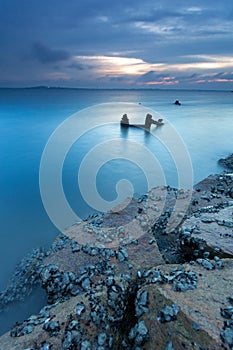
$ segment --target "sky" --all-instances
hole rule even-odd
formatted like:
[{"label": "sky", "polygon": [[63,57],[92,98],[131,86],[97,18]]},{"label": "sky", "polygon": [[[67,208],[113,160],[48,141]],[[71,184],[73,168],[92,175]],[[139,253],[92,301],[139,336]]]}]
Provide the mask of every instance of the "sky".
[{"label": "sky", "polygon": [[24,87],[41,85],[86,88],[148,88],[233,90],[233,0],[225,0],[106,0],[0,0],[0,87]]}]

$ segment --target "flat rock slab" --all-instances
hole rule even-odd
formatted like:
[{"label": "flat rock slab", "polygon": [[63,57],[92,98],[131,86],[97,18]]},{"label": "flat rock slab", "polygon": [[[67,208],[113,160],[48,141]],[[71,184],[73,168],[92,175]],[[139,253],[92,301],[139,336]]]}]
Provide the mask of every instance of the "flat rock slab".
[{"label": "flat rock slab", "polygon": [[[164,264],[164,260],[155,240],[154,240],[152,235],[149,233],[145,233],[138,239],[137,244],[131,243],[124,247],[128,254],[128,258],[124,261],[120,261],[116,257],[112,257],[111,261],[115,266],[115,272],[127,273],[133,276],[141,269],[148,269],[152,266]],[[80,251],[73,253],[71,247],[68,245],[62,249],[55,252],[48,256],[44,261],[44,265],[54,264],[58,266],[60,270],[64,272],[69,271],[79,275],[81,270],[85,269],[89,265],[93,265],[97,264],[100,260],[104,260],[100,253],[93,256],[86,253],[80,249]],[[101,278],[105,278],[104,274]]]},{"label": "flat rock slab", "polygon": [[175,190],[162,186],[150,190],[148,194],[137,200],[133,199],[131,200],[127,199],[121,204],[116,207],[107,214],[100,217],[101,225],[95,225],[98,220],[92,219],[75,223],[64,231],[64,234],[81,245],[87,245],[95,247],[117,249],[120,245],[124,245],[138,239],[146,233],[157,222],[161,215],[166,210],[170,210],[172,214],[168,222],[167,227],[168,232],[177,227],[183,218],[189,206],[192,195],[192,190]]},{"label": "flat rock slab", "polygon": [[[192,265],[188,264],[184,265],[184,269],[194,271],[198,276],[198,284],[196,289],[183,292],[177,292],[172,289],[172,286],[165,284],[158,287],[159,291],[168,299],[175,303],[190,321],[195,322],[195,327],[199,327],[207,332],[211,338],[215,340],[219,345],[220,341],[220,332],[223,327],[224,320],[221,315],[220,309],[229,306],[228,297],[232,295],[233,285],[233,259],[223,259],[224,267],[222,270],[213,270],[209,271],[197,264]],[[161,271],[168,274],[173,268],[172,266],[162,266]]]},{"label": "flat rock slab", "polygon": [[195,226],[198,229],[199,233],[195,233],[196,231],[195,229],[191,236],[201,239],[205,244],[208,248],[212,250],[216,248],[220,248],[222,252],[230,256],[233,256],[233,205],[221,210],[216,213],[201,213],[199,217],[192,216],[192,217],[184,221],[182,226],[183,230],[189,229]]},{"label": "flat rock slab", "polygon": [[[196,350],[204,349],[209,350],[219,350],[221,347],[219,339],[213,339],[205,329],[197,329],[194,327],[198,327],[190,316],[184,312],[179,302],[172,296],[166,293],[165,290],[158,290],[153,285],[149,285],[142,289],[148,292],[149,306],[150,311],[142,316],[140,319],[144,321],[149,332],[149,340],[144,344],[143,349],[147,350],[156,349],[160,349],[164,350],[171,349],[177,350],[181,349]],[[177,319],[162,323],[159,319],[161,310],[167,306],[173,307],[174,306],[179,309],[177,316]]]}]

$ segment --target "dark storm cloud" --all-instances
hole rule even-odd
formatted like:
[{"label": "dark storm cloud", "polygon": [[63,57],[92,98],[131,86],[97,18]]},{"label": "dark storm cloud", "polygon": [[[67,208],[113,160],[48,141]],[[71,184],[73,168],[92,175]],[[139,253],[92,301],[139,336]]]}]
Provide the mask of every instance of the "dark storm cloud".
[{"label": "dark storm cloud", "polygon": [[55,63],[68,60],[71,56],[66,50],[56,49],[52,49],[41,43],[37,42],[38,43],[34,43],[32,49],[32,56],[40,62],[43,63]]},{"label": "dark storm cloud", "polygon": [[137,80],[137,81],[142,82],[147,82],[162,78],[162,79],[168,75],[166,74],[159,74],[154,71],[150,71],[140,76]]},{"label": "dark storm cloud", "polygon": [[76,63],[72,63],[68,65],[67,64],[67,68],[74,69],[80,71],[87,69],[91,69],[91,66],[85,66],[82,64]]}]

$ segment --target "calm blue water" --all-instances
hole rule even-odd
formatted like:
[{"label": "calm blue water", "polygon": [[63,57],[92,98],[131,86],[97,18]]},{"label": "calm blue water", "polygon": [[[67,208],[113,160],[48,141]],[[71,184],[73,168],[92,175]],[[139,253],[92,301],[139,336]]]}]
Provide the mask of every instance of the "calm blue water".
[{"label": "calm blue water", "polygon": [[[0,160],[1,164],[0,183],[1,198],[0,203],[0,220],[1,224],[0,247],[0,290],[6,287],[7,281],[15,266],[26,253],[39,246],[48,247],[52,242],[59,230],[52,224],[45,210],[40,196],[39,181],[39,166],[43,150],[50,136],[59,125],[75,112],[101,103],[128,102],[154,109],[173,125],[185,143],[191,157],[195,183],[212,173],[222,170],[217,164],[217,160],[233,152],[233,140],[232,136],[233,124],[233,93],[225,92],[138,90],[107,90],[21,89],[0,89]],[[68,201],[73,209],[81,217],[87,216],[93,209],[82,200],[77,183],[77,174],[80,163],[83,157],[94,145],[114,138],[118,139],[118,146],[109,151],[124,154],[126,140],[134,141],[155,152],[164,172],[167,184],[176,186],[178,182],[175,165],[169,153],[155,138],[146,136],[142,130],[131,129],[125,133],[120,129],[118,124],[110,124],[100,128],[96,128],[73,145],[64,162],[63,175],[63,186]],[[147,185],[143,171],[130,161],[116,159],[108,162],[101,167],[97,175],[97,181],[98,189],[102,197],[107,200],[112,200],[116,197],[115,185],[118,180],[126,178],[132,182],[136,196],[147,191]],[[32,297],[27,304],[19,304],[8,310],[4,317],[0,316],[1,332],[5,331],[12,323],[19,319],[23,319],[33,312],[37,312],[44,303],[44,296],[38,294],[36,304]],[[113,122],[110,109],[105,122]],[[180,99],[182,106],[172,105],[175,99]],[[85,124],[85,113],[81,113],[78,117]],[[143,153],[137,152],[137,159],[143,158]],[[157,133],[164,133],[166,128]],[[143,121],[136,118],[137,123]]]}]

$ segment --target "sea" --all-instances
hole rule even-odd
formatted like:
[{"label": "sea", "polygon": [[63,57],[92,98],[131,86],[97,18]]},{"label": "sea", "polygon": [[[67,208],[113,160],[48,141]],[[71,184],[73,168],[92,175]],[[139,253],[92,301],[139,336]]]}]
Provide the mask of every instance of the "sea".
[{"label": "sea", "polygon": [[[106,203],[115,204],[115,199],[129,192],[137,197],[147,192],[150,187],[164,184],[175,187],[194,185],[211,174],[223,171],[217,160],[233,153],[233,95],[232,91],[150,90],[117,90],[48,88],[47,87],[19,89],[0,89],[0,161],[1,165],[0,180],[0,226],[0,291],[5,290],[16,266],[26,254],[39,246],[47,250],[63,227],[71,225],[73,219],[82,218],[108,207]],[[22,321],[32,314],[37,313],[46,303],[46,297],[42,288],[36,287],[25,301],[11,303],[0,315],[0,334],[4,333],[17,321]],[[122,128],[119,123],[123,113],[127,113],[131,123],[144,123],[145,115],[150,113],[154,119],[163,118],[164,125],[157,128],[152,125],[150,134],[139,128]],[[59,220],[60,212],[68,205],[70,211],[63,221]],[[174,100],[179,100],[182,105],[175,105]],[[123,186],[118,194],[118,184]],[[84,171],[84,175],[79,176],[80,170]],[[65,202],[59,207],[60,200]]]}]

